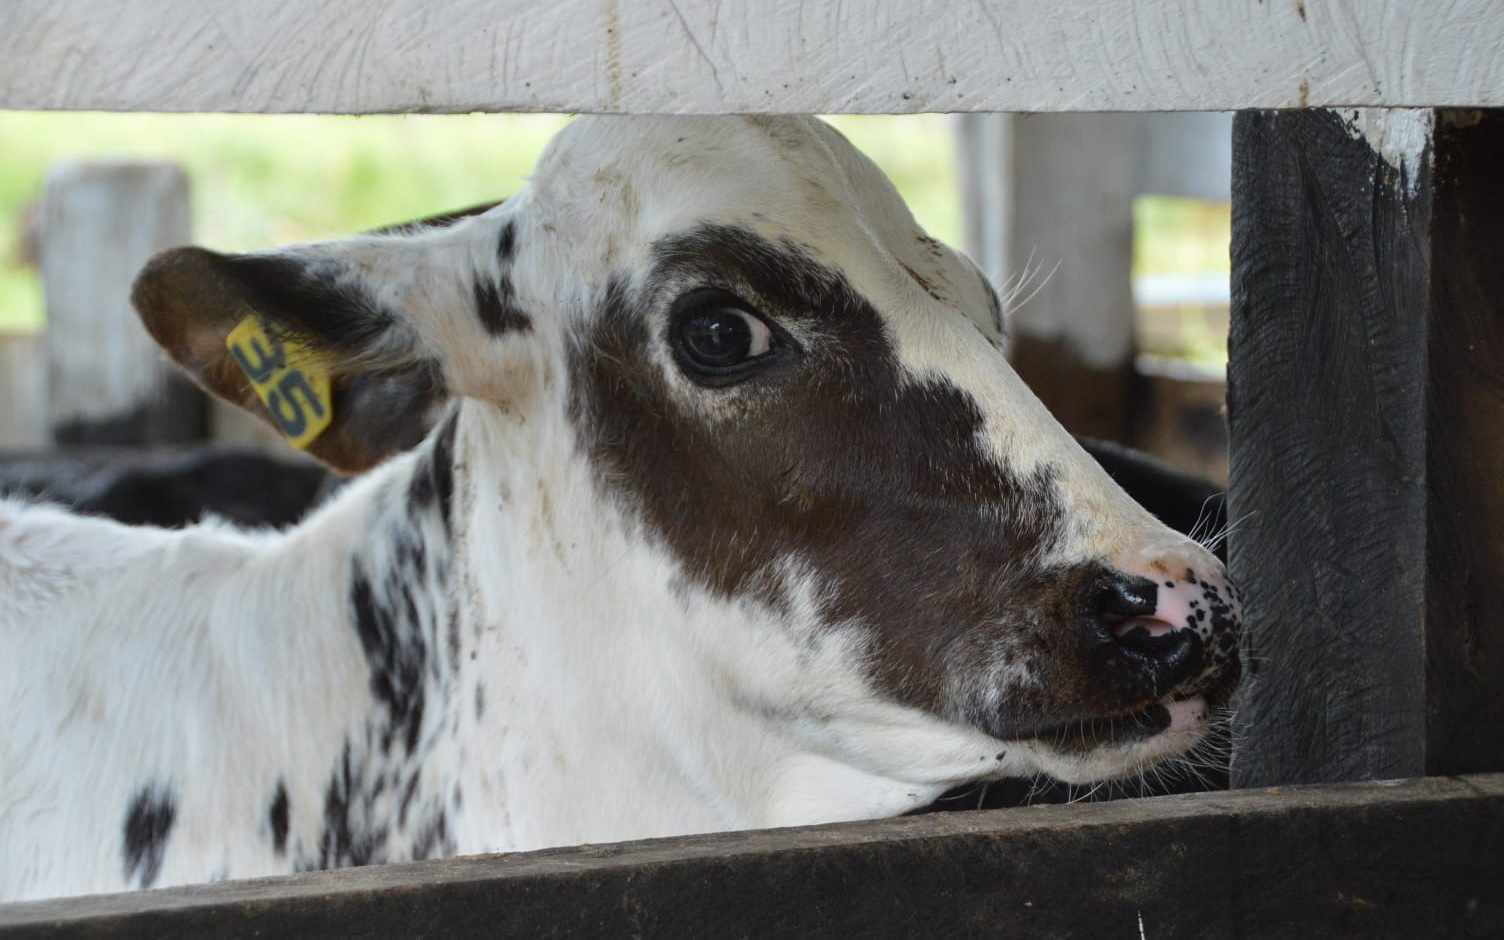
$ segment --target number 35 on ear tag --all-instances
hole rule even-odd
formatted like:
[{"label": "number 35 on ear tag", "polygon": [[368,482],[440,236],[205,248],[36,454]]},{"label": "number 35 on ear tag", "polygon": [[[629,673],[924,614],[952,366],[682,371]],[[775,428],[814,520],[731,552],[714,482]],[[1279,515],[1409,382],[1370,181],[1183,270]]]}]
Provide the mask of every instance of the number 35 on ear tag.
[{"label": "number 35 on ear tag", "polygon": [[320,366],[316,355],[298,345],[286,343],[268,334],[254,314],[241,321],[226,337],[226,346],[266,407],[279,431],[296,448],[305,449],[330,425],[333,416],[331,386],[329,374]]}]

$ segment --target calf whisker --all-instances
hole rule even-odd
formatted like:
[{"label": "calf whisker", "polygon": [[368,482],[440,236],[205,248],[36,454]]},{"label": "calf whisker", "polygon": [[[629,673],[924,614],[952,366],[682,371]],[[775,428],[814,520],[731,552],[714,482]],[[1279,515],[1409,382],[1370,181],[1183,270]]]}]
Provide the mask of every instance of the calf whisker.
[{"label": "calf whisker", "polygon": [[1018,278],[1016,283],[1007,290],[1004,300],[1006,308],[1012,316],[1036,297],[1049,283],[1060,267],[1063,259],[1057,261],[1047,274],[1022,297],[1017,296],[1030,286],[1028,282],[1036,278],[1043,265],[1042,260],[1036,268],[1030,266],[1034,259],[1033,249],[1023,271]]},{"label": "calf whisker", "polygon": [[1240,529],[1249,519],[1257,514],[1257,510],[1252,510],[1235,520],[1223,526],[1221,530],[1203,539],[1194,539],[1210,551],[1214,551],[1231,535]]}]

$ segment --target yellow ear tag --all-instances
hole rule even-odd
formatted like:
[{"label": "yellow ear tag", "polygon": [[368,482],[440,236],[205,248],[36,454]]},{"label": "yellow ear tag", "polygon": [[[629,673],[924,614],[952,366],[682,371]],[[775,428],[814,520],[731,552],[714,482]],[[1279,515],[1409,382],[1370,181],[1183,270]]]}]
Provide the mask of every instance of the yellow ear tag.
[{"label": "yellow ear tag", "polygon": [[316,354],[300,345],[282,342],[265,331],[258,317],[252,315],[241,321],[226,337],[226,346],[266,407],[278,429],[295,448],[305,449],[331,424],[333,416],[331,383]]}]

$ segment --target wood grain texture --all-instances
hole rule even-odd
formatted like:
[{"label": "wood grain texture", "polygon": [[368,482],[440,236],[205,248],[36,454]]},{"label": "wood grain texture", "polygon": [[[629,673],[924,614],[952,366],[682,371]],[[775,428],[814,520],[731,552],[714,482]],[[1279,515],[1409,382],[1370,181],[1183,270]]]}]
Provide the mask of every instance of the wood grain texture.
[{"label": "wood grain texture", "polygon": [[726,112],[827,112],[1213,110],[1318,106],[1504,106],[1504,23],[1491,0],[1436,0],[1420,16],[1410,0],[1269,0],[1252,4],[1213,0],[1063,0],[1045,5],[1026,0],[875,0],[858,4],[776,0],[731,5],[713,0],[560,0],[544,5],[525,0],[333,0],[310,5],[266,0],[9,0],[0,6],[0,108],[344,113],[502,111],[719,113]]},{"label": "wood grain texture", "polygon": [[832,826],[734,833],[369,868],[243,882],[0,907],[0,937],[445,937],[912,937],[1139,938],[1193,938],[1353,938],[1497,936],[1504,928],[1504,855],[1504,777],[1486,776],[1373,785],[1199,794],[1103,804],[938,815]]},{"label": "wood grain texture", "polygon": [[1421,775],[1424,771],[1424,662],[1421,654],[1425,545],[1425,332],[1427,199],[1406,199],[1402,183],[1370,146],[1330,111],[1240,114],[1234,124],[1232,295],[1228,385],[1230,448],[1229,516],[1241,526],[1229,544],[1230,573],[1243,590],[1254,679],[1244,688],[1237,716],[1247,736],[1234,758],[1235,786]]},{"label": "wood grain texture", "polygon": [[1258,675],[1244,689],[1238,714],[1243,740],[1233,762],[1233,784],[1245,786],[1504,769],[1504,584],[1504,552],[1495,543],[1504,519],[1504,298],[1499,259],[1504,249],[1504,191],[1496,176],[1504,151],[1497,111],[1463,117],[1398,115],[1400,128],[1435,128],[1433,134],[1381,155],[1372,144],[1399,140],[1368,121],[1328,112],[1240,114],[1235,125],[1233,279],[1229,412],[1231,431],[1230,566],[1245,592],[1251,658]]}]

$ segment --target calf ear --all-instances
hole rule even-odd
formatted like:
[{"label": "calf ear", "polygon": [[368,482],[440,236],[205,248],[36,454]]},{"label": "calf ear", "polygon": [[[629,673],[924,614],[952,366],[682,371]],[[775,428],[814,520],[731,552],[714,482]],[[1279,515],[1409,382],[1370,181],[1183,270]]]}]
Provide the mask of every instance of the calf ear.
[{"label": "calf ear", "polygon": [[291,396],[293,409],[310,408],[322,420],[327,406],[329,423],[308,440],[293,439],[310,453],[341,473],[357,473],[423,440],[447,396],[440,362],[424,350],[417,332],[400,308],[397,294],[384,298],[358,273],[376,267],[395,272],[394,279],[411,278],[400,239],[362,239],[359,255],[323,246],[265,254],[223,255],[197,248],[179,248],[156,256],[137,277],[131,299],[152,337],[205,389],[246,409],[290,435],[283,402],[284,420],[279,424],[257,392],[244,360],[238,360],[226,345],[232,331],[249,321],[265,334],[258,349],[303,349],[312,353],[313,369],[328,375],[328,390]]}]

